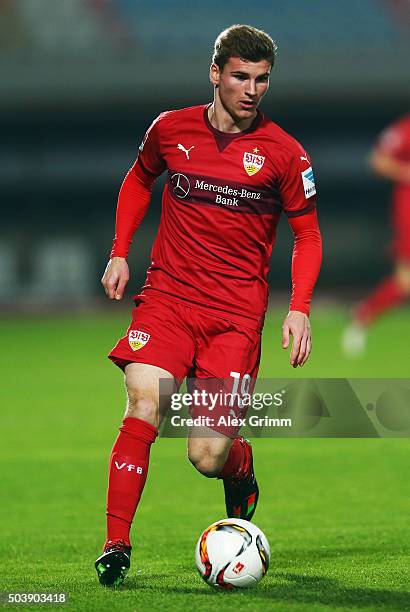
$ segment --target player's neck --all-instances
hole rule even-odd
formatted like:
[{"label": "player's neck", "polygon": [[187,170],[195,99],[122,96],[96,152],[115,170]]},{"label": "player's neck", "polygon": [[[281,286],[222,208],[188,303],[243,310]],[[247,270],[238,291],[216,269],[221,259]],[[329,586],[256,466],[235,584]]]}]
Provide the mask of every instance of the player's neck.
[{"label": "player's neck", "polygon": [[208,118],[213,127],[222,132],[231,133],[237,133],[248,129],[252,124],[255,119],[256,115],[246,119],[238,121],[235,120],[223,106],[220,100],[216,96],[213,102],[208,109]]}]

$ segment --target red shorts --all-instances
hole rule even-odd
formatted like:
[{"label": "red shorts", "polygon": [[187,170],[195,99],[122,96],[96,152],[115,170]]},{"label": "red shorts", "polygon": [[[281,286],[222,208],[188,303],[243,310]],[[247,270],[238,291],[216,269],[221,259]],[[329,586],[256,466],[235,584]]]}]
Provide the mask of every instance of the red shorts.
[{"label": "red shorts", "polygon": [[[245,381],[247,389],[251,392],[255,383],[259,366],[261,349],[261,332],[218,316],[213,312],[156,295],[140,298],[133,310],[132,321],[125,336],[120,339],[109,355],[110,359],[123,370],[129,362],[142,363],[161,367],[171,373],[180,385],[186,377],[190,379],[209,379],[211,391],[215,391],[217,381],[226,393],[239,393]],[[234,424],[219,423],[219,413],[224,415],[227,410],[226,405],[214,406],[212,413],[213,422],[207,425],[212,429],[231,437],[235,436],[239,428]],[[246,411],[236,403],[228,408],[234,422],[234,414],[242,419]],[[193,407],[190,412],[192,417],[205,414],[202,409]],[[204,388],[201,382],[193,386]]]}]

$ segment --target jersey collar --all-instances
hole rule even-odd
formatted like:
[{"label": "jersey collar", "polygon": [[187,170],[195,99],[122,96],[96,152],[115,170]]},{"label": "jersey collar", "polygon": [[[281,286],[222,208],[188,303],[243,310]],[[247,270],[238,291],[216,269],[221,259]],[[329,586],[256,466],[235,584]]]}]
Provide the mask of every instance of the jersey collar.
[{"label": "jersey collar", "polygon": [[262,114],[257,108],[257,114],[251,125],[245,130],[237,132],[224,132],[219,130],[213,126],[209,119],[208,114],[208,110],[212,103],[210,103],[204,107],[204,120],[207,127],[210,130],[214,137],[219,151],[221,152],[234,140],[242,136],[250,133],[256,130],[260,123],[262,119]]}]

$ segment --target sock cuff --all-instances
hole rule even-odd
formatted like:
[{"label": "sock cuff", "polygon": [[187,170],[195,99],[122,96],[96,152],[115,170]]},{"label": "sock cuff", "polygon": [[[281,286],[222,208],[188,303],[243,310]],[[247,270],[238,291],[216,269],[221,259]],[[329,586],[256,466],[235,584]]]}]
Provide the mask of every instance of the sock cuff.
[{"label": "sock cuff", "polygon": [[158,429],[154,426],[147,422],[142,419],[131,417],[124,418],[121,426],[120,431],[140,440],[148,444],[154,443],[158,435]]},{"label": "sock cuff", "polygon": [[219,478],[231,478],[239,480],[246,477],[249,473],[252,457],[252,453],[251,448],[247,441],[241,436],[234,439],[225,464],[221,471],[217,476]]}]

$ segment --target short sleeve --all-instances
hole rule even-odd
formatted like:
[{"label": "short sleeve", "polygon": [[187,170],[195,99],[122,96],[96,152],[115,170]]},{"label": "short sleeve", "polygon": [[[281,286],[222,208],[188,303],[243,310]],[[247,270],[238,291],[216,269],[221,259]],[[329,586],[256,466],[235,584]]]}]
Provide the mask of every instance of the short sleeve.
[{"label": "short sleeve", "polygon": [[146,133],[139,148],[139,151],[137,159],[134,165],[135,171],[141,170],[146,174],[156,177],[160,175],[166,169],[166,164],[161,152],[160,125],[164,114],[160,114],[153,122]]},{"label": "short sleeve", "polygon": [[301,149],[298,153],[289,158],[283,170],[283,173],[279,181],[279,185],[282,207],[288,217],[293,217],[302,215],[312,210],[316,205],[316,188],[314,175],[310,160],[307,154]]}]

